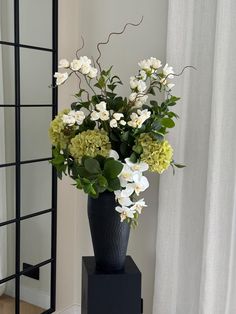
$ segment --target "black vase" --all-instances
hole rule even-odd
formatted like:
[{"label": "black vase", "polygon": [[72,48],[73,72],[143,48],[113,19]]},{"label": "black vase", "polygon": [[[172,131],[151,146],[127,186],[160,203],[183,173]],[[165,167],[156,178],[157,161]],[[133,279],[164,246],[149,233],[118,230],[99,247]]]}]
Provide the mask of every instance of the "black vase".
[{"label": "black vase", "polygon": [[125,222],[121,222],[119,213],[115,210],[116,204],[114,192],[103,192],[96,200],[88,196],[88,216],[96,263],[97,270],[105,272],[114,272],[122,270],[124,267],[127,250],[130,231],[130,226]]}]

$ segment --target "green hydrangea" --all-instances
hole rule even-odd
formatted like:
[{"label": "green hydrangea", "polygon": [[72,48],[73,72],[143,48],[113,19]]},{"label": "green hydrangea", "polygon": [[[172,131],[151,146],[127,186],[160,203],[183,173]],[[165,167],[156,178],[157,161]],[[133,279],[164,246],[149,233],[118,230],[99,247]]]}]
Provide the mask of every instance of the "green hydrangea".
[{"label": "green hydrangea", "polygon": [[80,163],[83,156],[94,157],[98,155],[103,155],[101,156],[107,157],[109,154],[111,148],[111,144],[109,140],[109,138],[106,132],[101,130],[89,130],[82,132],[74,137],[71,141],[71,143],[69,146],[69,150],[72,156]]},{"label": "green hydrangea", "polygon": [[71,137],[70,135],[66,134],[65,133],[65,125],[62,120],[63,115],[69,113],[70,109],[64,109],[64,110],[60,112],[50,124],[49,133],[49,135],[52,145],[55,146],[59,147],[61,149],[65,149],[68,145],[70,141]]},{"label": "green hydrangea", "polygon": [[164,172],[169,166],[172,160],[173,154],[173,149],[167,140],[161,141],[162,142],[157,141],[154,139],[148,134],[141,134],[137,142],[140,146],[141,145],[143,150],[141,156],[140,156],[142,161],[147,163],[149,166],[149,170],[153,172],[156,172],[160,174]]}]

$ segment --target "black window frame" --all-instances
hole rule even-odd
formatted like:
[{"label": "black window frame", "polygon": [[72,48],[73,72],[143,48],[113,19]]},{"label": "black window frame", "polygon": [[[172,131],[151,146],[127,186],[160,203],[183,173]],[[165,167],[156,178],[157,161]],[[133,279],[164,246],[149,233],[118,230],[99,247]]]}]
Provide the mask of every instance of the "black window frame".
[{"label": "black window frame", "polygon": [[[15,97],[15,104],[0,104],[2,108],[10,107],[15,110],[15,162],[0,164],[0,169],[12,166],[15,166],[15,218],[6,221],[0,222],[0,228],[9,225],[15,225],[15,273],[7,277],[0,280],[0,284],[5,283],[11,280],[15,280],[15,314],[24,314],[20,312],[20,277],[30,271],[47,265],[51,265],[50,284],[50,308],[41,313],[46,314],[53,313],[56,308],[56,248],[57,226],[57,177],[56,172],[53,167],[51,168],[52,174],[52,183],[51,181],[52,193],[51,208],[42,210],[32,214],[21,216],[21,165],[26,164],[30,164],[38,162],[49,161],[52,157],[28,160],[21,160],[21,137],[20,133],[21,129],[21,108],[24,107],[52,107],[52,118],[54,118],[58,111],[58,97],[57,88],[52,88],[52,104],[25,105],[21,104],[20,93],[20,49],[23,48],[51,52],[52,56],[52,85],[54,86],[55,82],[53,75],[57,70],[58,56],[58,0],[47,0],[52,2],[52,48],[48,48],[37,46],[26,45],[20,43],[20,20],[19,16],[20,4],[20,0],[14,0],[14,42],[0,40],[0,46],[10,46],[14,47]],[[51,213],[51,258],[31,267],[26,270],[21,270],[20,260],[21,246],[21,242],[20,238],[21,232],[21,222],[31,218],[47,214],[47,213]]]}]

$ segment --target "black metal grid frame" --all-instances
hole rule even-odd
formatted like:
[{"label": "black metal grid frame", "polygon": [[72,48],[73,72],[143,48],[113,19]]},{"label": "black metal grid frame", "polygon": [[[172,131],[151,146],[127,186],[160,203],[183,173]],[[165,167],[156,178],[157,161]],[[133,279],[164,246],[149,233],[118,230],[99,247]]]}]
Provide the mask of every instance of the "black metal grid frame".
[{"label": "black metal grid frame", "polygon": [[[58,0],[52,0],[52,49],[48,48],[21,44],[20,41],[19,0],[14,0],[14,42],[2,41],[0,39],[0,45],[5,45],[14,47],[14,54],[15,88],[15,104],[0,104],[0,107],[11,107],[15,109],[15,162],[0,164],[0,168],[5,168],[11,166],[15,166],[15,192],[16,196],[15,203],[15,218],[0,223],[0,228],[14,223],[16,232],[15,237],[15,272],[14,274],[0,280],[0,284],[5,283],[11,280],[15,280],[15,314],[20,314],[20,280],[21,276],[28,272],[46,265],[51,265],[50,309],[45,310],[42,314],[47,314],[55,312],[56,302],[56,251],[57,217],[57,178],[55,170],[52,167],[52,193],[51,208],[39,211],[35,213],[23,216],[21,216],[21,164],[29,164],[38,162],[49,161],[52,157],[28,160],[21,161],[21,149],[20,145],[21,139],[20,132],[21,128],[20,115],[22,107],[52,107],[52,119],[57,113],[57,104],[58,100],[57,89],[53,88],[52,91],[52,104],[25,105],[21,104],[20,97],[20,49],[23,48],[51,52],[52,54],[52,74],[57,71],[58,53]],[[51,232],[51,258],[29,268],[21,271],[20,266],[20,254],[21,250],[20,245],[21,221],[46,214],[50,212],[52,217]],[[55,81],[52,77],[52,85],[54,85]]]}]

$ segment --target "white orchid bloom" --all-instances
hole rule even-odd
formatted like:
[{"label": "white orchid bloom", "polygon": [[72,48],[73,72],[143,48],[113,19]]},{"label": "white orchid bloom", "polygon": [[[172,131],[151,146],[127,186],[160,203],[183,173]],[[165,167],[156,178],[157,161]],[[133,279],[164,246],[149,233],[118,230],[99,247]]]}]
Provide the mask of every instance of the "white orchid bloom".
[{"label": "white orchid bloom", "polygon": [[109,153],[109,157],[111,157],[115,159],[116,160],[120,159],[119,158],[119,155],[116,151],[111,149]]},{"label": "white orchid bloom", "polygon": [[144,121],[143,121],[142,117],[141,117],[136,113],[133,112],[130,116],[130,119],[132,120],[128,121],[128,125],[134,128],[141,128]]},{"label": "white orchid bloom", "polygon": [[115,195],[115,198],[118,203],[122,206],[129,206],[134,204],[129,197],[123,197],[121,192],[123,191],[114,191]]},{"label": "white orchid bloom", "polygon": [[134,204],[131,208],[133,210],[139,213],[140,214],[142,213],[142,209],[145,207],[147,207],[147,205],[145,203],[144,199],[141,199],[136,202]]},{"label": "white orchid bloom", "polygon": [[101,102],[97,104],[96,103],[96,108],[98,111],[102,111],[106,110],[106,103],[103,101]]},{"label": "white orchid bloom", "polygon": [[130,197],[134,192],[134,188],[133,183],[127,183],[126,181],[126,184],[125,189],[121,190],[121,197]]},{"label": "white orchid bloom", "polygon": [[98,112],[94,110],[93,110],[91,114],[90,119],[93,121],[95,121],[99,119],[99,112]]},{"label": "white orchid bloom", "polygon": [[149,183],[146,177],[141,175],[142,174],[136,173],[138,174],[134,174],[133,179],[134,180],[133,187],[135,192],[138,197],[141,191],[142,192],[146,190],[149,186]]},{"label": "white orchid bloom", "polygon": [[99,71],[95,68],[91,67],[89,74],[88,72],[88,77],[92,79],[96,77],[98,72]]},{"label": "white orchid bloom", "polygon": [[68,60],[66,59],[61,59],[59,62],[58,68],[69,68],[70,64]]},{"label": "white orchid bloom", "polygon": [[130,208],[124,206],[120,207],[122,206],[117,206],[115,209],[116,211],[120,213],[121,221],[122,222],[127,218],[132,218],[130,219],[134,218],[135,211]]},{"label": "white orchid bloom", "polygon": [[122,187],[126,187],[127,186],[127,182],[133,182],[133,172],[127,164],[124,164],[123,168],[119,176],[120,183]]},{"label": "white orchid bloom", "polygon": [[112,119],[110,122],[110,127],[113,128],[117,128],[118,124],[117,125],[117,120],[116,119]]},{"label": "white orchid bloom", "polygon": [[63,73],[56,72],[54,75],[54,78],[56,78],[56,84],[58,85],[62,85],[68,78],[68,74],[67,72]]},{"label": "white orchid bloom", "polygon": [[129,158],[126,158],[125,161],[128,166],[132,171],[137,172],[143,172],[147,171],[149,167],[147,163],[143,162],[137,163],[132,163]]},{"label": "white orchid bloom", "polygon": [[162,65],[161,61],[156,58],[152,57],[151,56],[150,60],[152,68],[157,69],[161,67]]},{"label": "white orchid bloom", "polygon": [[164,66],[163,71],[163,73],[166,77],[167,75],[169,79],[173,79],[175,77],[171,74],[174,74],[173,67],[169,66],[168,67],[168,63]]},{"label": "white orchid bloom", "polygon": [[70,66],[73,71],[79,71],[81,68],[82,64],[81,60],[75,59],[71,62]]},{"label": "white orchid bloom", "polygon": [[109,111],[105,110],[99,112],[99,116],[100,120],[105,121],[109,120]]},{"label": "white orchid bloom", "polygon": [[148,119],[150,118],[151,114],[151,112],[146,109],[142,110],[138,109],[137,112],[141,119],[142,123],[143,123]]},{"label": "white orchid bloom", "polygon": [[119,121],[122,117],[124,117],[123,113],[114,113],[113,116],[115,119],[115,120]]}]

